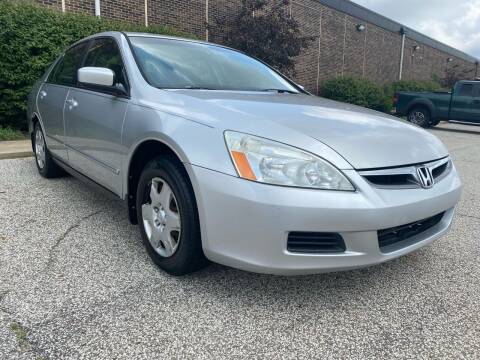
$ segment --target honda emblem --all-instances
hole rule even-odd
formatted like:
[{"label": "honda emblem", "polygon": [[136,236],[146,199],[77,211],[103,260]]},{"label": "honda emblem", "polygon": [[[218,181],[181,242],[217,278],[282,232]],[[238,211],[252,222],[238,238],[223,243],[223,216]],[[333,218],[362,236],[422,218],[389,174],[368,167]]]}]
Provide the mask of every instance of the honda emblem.
[{"label": "honda emblem", "polygon": [[426,189],[431,188],[434,184],[434,179],[432,175],[431,170],[426,166],[419,166],[421,167],[417,167],[417,176],[419,183],[422,187]]}]

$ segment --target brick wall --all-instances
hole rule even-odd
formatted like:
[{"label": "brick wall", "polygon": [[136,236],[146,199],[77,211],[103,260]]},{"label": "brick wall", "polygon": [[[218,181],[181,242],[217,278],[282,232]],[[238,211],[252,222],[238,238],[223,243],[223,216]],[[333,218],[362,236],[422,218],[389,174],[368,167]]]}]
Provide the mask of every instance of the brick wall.
[{"label": "brick wall", "polygon": [[[132,23],[143,24],[145,20],[144,5],[144,0],[101,0],[100,3],[101,4],[100,11],[102,17],[105,17],[110,19],[127,21]],[[88,0],[91,2],[93,0]]]},{"label": "brick wall", "polygon": [[65,8],[67,12],[71,12],[89,14],[94,15],[94,1],[90,0],[65,0]]},{"label": "brick wall", "polygon": [[177,29],[185,32],[194,34],[201,39],[205,39],[206,15],[206,0],[191,0],[187,1],[173,0],[148,0],[149,24],[161,24],[170,25]]},{"label": "brick wall", "polygon": [[[295,61],[295,80],[316,94],[324,80],[335,76],[350,75],[367,78],[381,84],[398,80],[400,64],[401,44],[401,35],[360,19],[354,17],[324,5],[317,0],[292,0],[286,11],[300,22],[302,33],[314,38],[309,47]],[[207,35],[207,17],[209,41],[223,43],[226,30],[218,24],[234,17],[238,10],[242,0],[147,0],[148,14],[148,23],[169,25],[179,30],[194,34],[201,39],[205,39]],[[475,77],[475,67],[474,63],[409,38],[407,32],[403,64],[403,79],[431,79],[434,75],[442,77],[448,67],[459,65],[461,69],[467,70],[470,77]],[[102,17],[143,24],[145,20],[145,0],[100,0]],[[94,0],[63,0],[66,12],[81,12],[94,15]],[[62,0],[36,0],[41,4],[58,10],[62,9]],[[358,24],[366,25],[364,31],[357,31]],[[448,57],[454,60],[447,63]],[[418,44],[419,50],[413,50]]]},{"label": "brick wall", "polygon": [[53,8],[57,10],[61,10],[62,8],[62,1],[60,0],[36,0],[36,2],[40,4],[48,7]]}]

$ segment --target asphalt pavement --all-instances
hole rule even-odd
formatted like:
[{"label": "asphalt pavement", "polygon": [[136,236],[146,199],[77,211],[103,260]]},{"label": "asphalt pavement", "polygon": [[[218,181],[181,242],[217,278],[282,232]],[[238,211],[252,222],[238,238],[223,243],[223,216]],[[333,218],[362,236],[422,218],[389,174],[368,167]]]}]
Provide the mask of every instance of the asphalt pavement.
[{"label": "asphalt pavement", "polygon": [[50,180],[43,179],[37,173],[33,158],[0,160],[0,359],[93,359],[242,358],[305,359],[318,358],[356,359],[375,358],[430,359],[434,358],[471,359],[480,358],[480,127],[445,124],[431,131],[441,138],[449,148],[464,183],[464,192],[450,233],[430,246],[404,257],[382,265],[354,271],[297,277],[282,277],[253,274],[217,265],[188,276],[177,278],[169,276],[154,266],[143,247],[137,227],[129,224],[122,202],[107,198],[72,177]]}]

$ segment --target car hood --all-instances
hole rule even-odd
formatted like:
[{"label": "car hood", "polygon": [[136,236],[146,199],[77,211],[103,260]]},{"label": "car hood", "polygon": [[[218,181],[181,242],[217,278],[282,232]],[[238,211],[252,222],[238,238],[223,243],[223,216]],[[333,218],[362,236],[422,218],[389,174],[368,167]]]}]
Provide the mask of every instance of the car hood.
[{"label": "car hood", "polygon": [[284,142],[301,148],[302,144],[291,142],[283,136],[279,139],[276,135],[279,129],[283,135],[286,129],[292,133],[300,133],[320,141],[337,152],[356,169],[379,168],[427,162],[447,156],[448,152],[444,145],[433,135],[422,129],[398,118],[364,108],[303,94],[249,93],[218,91],[176,90],[169,93],[175,93],[175,104],[183,104],[182,115],[215,127],[246,132]]}]

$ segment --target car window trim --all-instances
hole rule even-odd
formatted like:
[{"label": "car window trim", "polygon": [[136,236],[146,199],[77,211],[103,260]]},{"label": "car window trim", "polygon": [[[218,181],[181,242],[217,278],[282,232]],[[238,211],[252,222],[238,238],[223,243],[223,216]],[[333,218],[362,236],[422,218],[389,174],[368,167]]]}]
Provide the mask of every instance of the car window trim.
[{"label": "car window trim", "polygon": [[[295,88],[300,94],[305,94],[310,95],[312,94],[302,88],[292,80],[287,77],[263,61],[253,56],[251,56],[242,51],[224,46],[217,44],[207,44],[207,45],[220,47],[226,49],[237,52],[253,59],[263,64],[282,78]],[[168,90],[168,88],[157,87],[150,82],[144,72],[141,66],[132,44],[129,37],[126,32],[121,32],[125,37],[129,46],[130,50],[135,61],[136,65],[140,72],[144,80],[151,86],[158,89],[164,90]],[[157,38],[165,40],[178,41],[183,41],[187,42],[198,43],[197,41],[185,39],[165,38],[153,36],[143,35],[140,36],[134,35],[131,37],[142,37]]]},{"label": "car window trim", "polygon": [[120,47],[118,43],[116,38],[112,36],[103,35],[101,36],[95,37],[91,39],[86,51],[83,57],[80,68],[84,66],[88,53],[96,40],[107,39],[112,39],[120,55],[123,67],[125,73],[126,87],[126,95],[118,95],[111,91],[107,89],[103,89],[94,85],[85,85],[78,83],[78,78],[77,81],[76,88],[89,90],[95,92],[97,92],[114,96],[124,98],[131,98],[131,93],[130,91],[131,87],[125,60]]},{"label": "car window trim", "polygon": [[44,82],[50,84],[59,85],[50,81],[51,77],[53,76],[56,69],[56,68],[63,59],[65,54],[65,52],[64,52],[56,58],[48,73],[45,77],[45,78]]},{"label": "car window trim", "polygon": [[[89,44],[88,44],[91,40],[92,39],[87,39],[75,43],[73,44],[64,51],[57,59],[54,66],[52,68],[46,79],[45,83],[54,85],[70,87],[75,87],[74,85],[68,84],[63,84],[50,81],[51,80],[50,78],[53,72],[53,71],[58,63],[63,60],[67,52],[75,47],[79,46],[85,43],[87,43],[87,45],[86,49],[88,49],[89,48]],[[86,54],[86,50],[85,50],[83,54],[82,53],[82,58],[79,65],[83,64],[84,59]],[[75,82],[79,81],[78,80],[78,76],[75,77]]]},{"label": "car window trim", "polygon": [[[77,42],[66,49],[57,59],[54,65],[46,78],[45,83],[52,85],[69,87],[70,88],[82,89],[105,94],[117,97],[130,99],[131,95],[130,91],[131,89],[131,83],[129,78],[128,71],[125,65],[126,64],[124,56],[116,39],[112,36],[103,35],[101,36],[87,39]],[[84,43],[88,43],[81,59],[80,64],[77,70],[84,66],[87,54],[93,44],[94,40],[103,38],[112,39],[115,43],[122,59],[122,62],[124,66],[126,83],[127,83],[127,95],[118,95],[110,91],[93,87],[83,86],[78,83],[78,75],[76,78],[75,84],[61,84],[50,81],[50,77],[56,64],[63,59],[67,51],[75,47]]]}]

